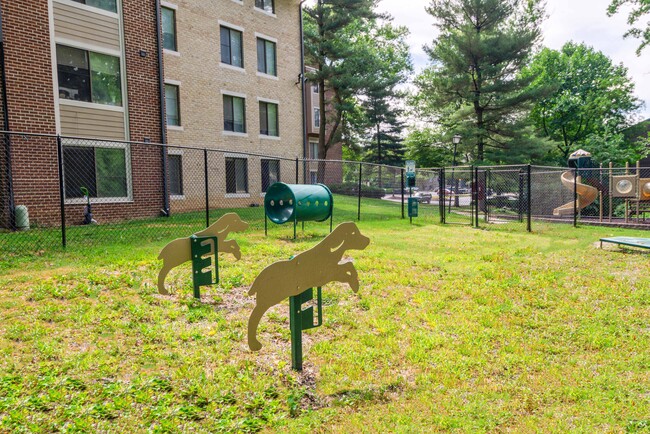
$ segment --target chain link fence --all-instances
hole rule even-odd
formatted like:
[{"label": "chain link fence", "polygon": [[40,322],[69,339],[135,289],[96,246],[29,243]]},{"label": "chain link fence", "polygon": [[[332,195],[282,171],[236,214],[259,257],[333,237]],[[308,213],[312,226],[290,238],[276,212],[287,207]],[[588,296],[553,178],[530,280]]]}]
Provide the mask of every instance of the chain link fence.
[{"label": "chain link fence", "polygon": [[[210,149],[143,143],[85,139],[45,135],[1,133],[3,149],[0,153],[0,253],[11,255],[61,248],[114,243],[130,244],[173,239],[199,231],[226,213],[235,212],[257,232],[265,227],[264,194],[274,182],[328,185],[334,196],[334,224],[351,220],[370,221],[408,218],[407,205],[409,195],[419,200],[417,223],[457,224],[495,230],[531,231],[537,221],[650,227],[650,168],[599,168],[577,169],[532,166],[456,167],[418,169],[414,188],[407,187],[404,168],[351,161],[296,159]],[[268,231],[289,232],[280,226],[268,224]]]}]

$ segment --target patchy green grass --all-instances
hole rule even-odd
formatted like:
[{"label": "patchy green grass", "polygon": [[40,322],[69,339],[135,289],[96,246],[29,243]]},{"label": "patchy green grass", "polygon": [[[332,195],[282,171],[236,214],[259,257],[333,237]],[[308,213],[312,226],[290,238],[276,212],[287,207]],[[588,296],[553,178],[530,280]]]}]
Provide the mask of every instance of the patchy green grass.
[{"label": "patchy green grass", "polygon": [[[630,250],[598,249],[595,241],[602,236],[648,234],[623,230],[535,224],[536,233],[478,230],[450,225],[408,224],[408,220],[364,221],[358,225],[373,242],[364,252],[352,252],[362,283],[358,295],[339,283],[324,287],[324,326],[305,333],[305,369],[302,374],[291,371],[287,302],[266,314],[259,332],[264,347],[258,354],[247,351],[246,322],[254,301],[246,295],[248,286],[264,266],[313,246],[326,232],[327,224],[310,224],[294,243],[290,227],[273,228],[267,239],[259,229],[234,236],[242,247],[242,261],[220,257],[220,287],[203,289],[203,303],[192,299],[189,266],[171,273],[168,280],[173,296],[158,296],[155,286],[160,248],[170,239],[163,236],[140,243],[124,242],[27,257],[5,257],[0,280],[0,431],[31,432],[84,431],[181,432],[196,431],[363,432],[498,431],[527,432],[647,432],[650,428],[650,254]],[[355,204],[343,202],[337,219],[356,216]]]}]

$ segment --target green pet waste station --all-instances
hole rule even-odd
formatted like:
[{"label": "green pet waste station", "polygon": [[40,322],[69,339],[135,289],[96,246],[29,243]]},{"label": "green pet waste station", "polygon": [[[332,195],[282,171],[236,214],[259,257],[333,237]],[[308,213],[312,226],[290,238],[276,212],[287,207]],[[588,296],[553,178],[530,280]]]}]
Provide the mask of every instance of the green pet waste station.
[{"label": "green pet waste station", "polygon": [[330,219],[330,233],[332,229],[333,207],[333,197],[329,188],[323,184],[304,185],[296,184],[287,184],[279,182],[269,186],[264,199],[265,217],[265,235],[267,231],[267,219],[278,225],[293,221],[294,227],[294,240],[296,236],[296,227],[298,222],[303,222],[303,230],[305,221],[314,221],[321,222]]}]

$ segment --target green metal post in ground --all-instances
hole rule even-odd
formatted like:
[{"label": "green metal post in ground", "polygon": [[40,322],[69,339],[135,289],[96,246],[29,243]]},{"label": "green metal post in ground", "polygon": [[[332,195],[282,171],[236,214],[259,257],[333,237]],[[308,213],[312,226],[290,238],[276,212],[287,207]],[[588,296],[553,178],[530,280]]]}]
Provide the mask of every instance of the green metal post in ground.
[{"label": "green metal post in ground", "polygon": [[[203,286],[216,284],[219,280],[218,273],[218,241],[217,237],[212,236],[204,237],[198,237],[193,234],[190,238],[192,265],[192,270],[194,293],[195,298],[200,299],[200,287]],[[212,261],[210,256],[204,257],[205,255],[209,255],[214,251],[214,280],[212,277]]]},{"label": "green metal post in ground", "polygon": [[302,371],[303,360],[302,341],[302,331],[317,327],[322,325],[322,290],[320,286],[317,289],[317,321],[314,323],[314,307],[311,306],[303,310],[302,305],[314,299],[313,288],[310,288],[298,295],[290,297],[290,323],[292,362],[292,368],[298,371]]}]

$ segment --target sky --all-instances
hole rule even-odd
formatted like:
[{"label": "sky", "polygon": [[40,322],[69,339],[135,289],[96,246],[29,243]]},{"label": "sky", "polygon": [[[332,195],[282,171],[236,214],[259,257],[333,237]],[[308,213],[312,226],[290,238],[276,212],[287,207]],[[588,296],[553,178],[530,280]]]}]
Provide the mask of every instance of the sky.
[{"label": "sky", "polygon": [[[634,53],[640,41],[633,39],[623,39],[623,35],[628,27],[626,22],[627,14],[625,10],[610,18],[606,13],[610,0],[546,0],[546,11],[548,16],[542,26],[544,46],[554,49],[560,49],[567,41],[583,42],[610,57],[615,64],[622,64],[628,68],[628,75],[635,84],[635,96],[646,104],[635,116],[636,120],[650,119],[650,47],[646,48],[638,58]],[[415,69],[419,71],[429,62],[422,46],[431,43],[436,35],[432,17],[425,12],[425,6],[429,4],[429,0],[380,0],[379,10],[391,14],[394,18],[394,24],[407,26],[411,33],[408,40]]]}]

